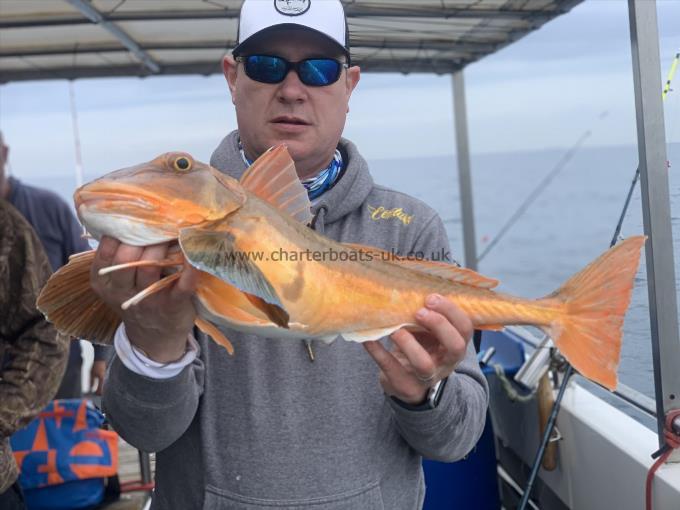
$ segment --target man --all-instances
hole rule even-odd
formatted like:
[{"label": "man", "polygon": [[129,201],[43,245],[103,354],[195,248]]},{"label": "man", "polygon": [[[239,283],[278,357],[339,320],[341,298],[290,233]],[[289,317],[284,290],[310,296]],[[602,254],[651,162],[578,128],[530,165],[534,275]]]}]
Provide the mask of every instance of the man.
[{"label": "man", "polygon": [[3,510],[25,509],[21,489],[17,481],[18,473],[9,442],[9,437],[32,420],[53,396],[57,389],[65,367],[68,338],[58,334],[36,308],[35,303],[40,290],[51,273],[47,259],[38,239],[29,224],[13,207],[4,200],[0,199],[0,505]]},{"label": "man", "polygon": [[[457,460],[471,450],[482,431],[487,401],[487,388],[470,344],[471,322],[458,308],[436,296],[430,296],[416,319],[429,333],[415,335],[402,329],[389,339],[361,344],[337,340],[329,346],[266,338],[226,331],[237,352],[232,358],[202,334],[191,335],[195,312],[190,302],[197,272],[186,267],[175,286],[121,313],[124,323],[114,339],[117,355],[111,363],[104,392],[104,407],[118,433],[140,449],[158,452],[153,509],[221,508],[412,509],[422,505],[425,490],[420,456],[449,461]],[[214,152],[211,164],[238,178],[250,162],[274,144],[286,143],[313,203],[314,229],[336,240],[370,245],[402,253],[436,253],[449,247],[442,221],[429,207],[405,195],[375,185],[355,145],[341,138],[351,93],[360,79],[359,67],[350,66],[345,17],[340,2],[315,0],[300,2],[246,0],[241,9],[238,45],[222,64],[236,111],[239,130],[228,135]],[[131,247],[107,237],[101,241],[92,271],[92,284],[98,294],[114,308],[159,278],[159,270],[146,268],[97,276],[98,268],[135,260],[163,259],[169,246]],[[412,221],[372,218],[373,207],[407,211]]]},{"label": "man", "polygon": [[[0,198],[6,199],[25,217],[35,230],[42,243],[53,271],[66,264],[70,255],[91,249],[86,240],[82,238],[82,229],[68,205],[56,194],[47,190],[27,185],[15,178],[6,174],[6,164],[8,160],[9,150],[0,131]],[[83,361],[80,342],[73,340],[70,345],[68,362],[65,374],[55,398],[82,398],[81,366]],[[110,348],[97,345],[95,349],[95,356],[91,371],[92,390],[100,395],[106,367],[106,361],[110,354]]]}]

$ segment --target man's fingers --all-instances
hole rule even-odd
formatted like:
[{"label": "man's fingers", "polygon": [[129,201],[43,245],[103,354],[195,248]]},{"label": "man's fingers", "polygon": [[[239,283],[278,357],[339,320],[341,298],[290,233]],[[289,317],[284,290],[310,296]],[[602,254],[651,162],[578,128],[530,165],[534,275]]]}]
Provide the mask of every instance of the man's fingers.
[{"label": "man's fingers", "polygon": [[94,257],[90,272],[90,283],[96,293],[101,293],[105,285],[107,285],[110,280],[108,276],[104,277],[98,274],[99,270],[105,267],[109,267],[112,263],[116,252],[120,242],[115,239],[105,236],[100,239],[100,241]]},{"label": "man's fingers", "polygon": [[471,320],[458,306],[436,294],[432,294],[426,298],[426,308],[422,309],[416,316],[418,322],[432,332],[447,349],[457,357],[464,356],[467,345],[473,333],[473,326]]},{"label": "man's fingers", "polygon": [[[161,273],[161,268],[151,266],[149,267],[141,267],[137,268],[135,283],[138,290],[146,288],[159,280]],[[168,250],[168,244],[166,243],[146,247],[141,255],[140,260],[160,260],[165,258]]]},{"label": "man's fingers", "polygon": [[362,344],[388,379],[392,379],[398,374],[405,375],[406,371],[402,364],[381,344],[378,340],[365,342]]},{"label": "man's fingers", "polygon": [[172,290],[173,297],[186,296],[193,294],[196,288],[200,276],[200,272],[197,270],[187,262],[185,262],[180,279],[175,284]]},{"label": "man's fingers", "polygon": [[424,398],[426,391],[427,385],[421,381],[417,381],[413,373],[406,368],[403,364],[378,341],[363,342],[365,348],[373,358],[381,369],[381,383],[385,392],[389,395],[397,396],[405,402],[414,403],[421,402]]},{"label": "man's fingers", "polygon": [[[121,290],[133,290],[135,286],[135,267],[114,272],[110,274],[110,285]],[[115,265],[122,264],[138,260],[143,252],[144,248],[124,244],[120,244],[113,258],[111,265]]]},{"label": "man's fingers", "polygon": [[414,371],[414,377],[423,382],[427,379],[436,374],[437,366],[431,355],[427,352],[414,336],[408,330],[401,329],[394,332],[391,336],[392,340],[408,360]]},{"label": "man's fingers", "polygon": [[101,381],[99,377],[98,376],[93,374],[93,376],[91,376],[91,385],[90,392],[94,394],[100,395],[101,394],[100,389],[101,385]]},{"label": "man's fingers", "polygon": [[466,341],[463,337],[449,321],[446,317],[439,313],[428,309],[421,309],[416,316],[418,323],[427,329],[427,337],[433,340],[429,342],[431,354],[436,358],[437,362],[447,364],[455,364],[458,359],[465,354],[466,346]]},{"label": "man's fingers", "polygon": [[120,242],[113,238],[105,236],[101,238],[94,258],[92,268],[95,276],[100,268],[111,266],[113,259]]},{"label": "man's fingers", "polygon": [[102,395],[103,384],[106,370],[106,366],[104,362],[94,360],[90,373],[91,381],[91,392],[98,395]]},{"label": "man's fingers", "polygon": [[474,328],[472,322],[467,314],[459,307],[450,301],[437,294],[432,294],[426,297],[426,307],[441,314],[446,317],[457,330],[466,340],[471,338]]}]

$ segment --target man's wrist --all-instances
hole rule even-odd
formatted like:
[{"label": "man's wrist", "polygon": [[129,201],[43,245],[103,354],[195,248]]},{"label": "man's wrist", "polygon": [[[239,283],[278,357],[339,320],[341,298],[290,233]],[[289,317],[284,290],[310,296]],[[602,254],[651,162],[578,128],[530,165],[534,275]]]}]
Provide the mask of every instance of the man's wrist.
[{"label": "man's wrist", "polygon": [[428,390],[423,401],[417,404],[411,404],[403,401],[397,397],[393,396],[391,398],[396,404],[405,409],[412,411],[424,411],[436,409],[440,401],[443,390],[448,378],[444,378],[436,383],[435,385]]},{"label": "man's wrist", "polygon": [[159,361],[150,355],[140,347],[131,342],[131,347],[133,355],[142,363],[147,366],[150,366],[154,368],[162,368],[172,364],[180,363],[185,357],[188,352],[192,350],[188,337],[185,341],[185,349],[181,354],[174,359],[166,361]]},{"label": "man's wrist", "polygon": [[125,328],[126,334],[132,348],[136,349],[144,355],[148,359],[160,364],[168,364],[179,361],[186,353],[189,345],[187,340],[188,334],[175,338],[170,338],[164,337],[163,342],[149,342],[144,340],[150,336],[147,332],[141,331],[134,327],[131,327],[125,324]]},{"label": "man's wrist", "polygon": [[198,343],[191,333],[185,341],[187,347],[184,355],[175,361],[171,361],[163,363],[155,361],[130,343],[124,323],[119,326],[114,336],[114,347],[118,357],[125,367],[137,374],[156,379],[168,379],[176,376],[181,372],[189,365],[193,363],[199,354],[200,348]]}]

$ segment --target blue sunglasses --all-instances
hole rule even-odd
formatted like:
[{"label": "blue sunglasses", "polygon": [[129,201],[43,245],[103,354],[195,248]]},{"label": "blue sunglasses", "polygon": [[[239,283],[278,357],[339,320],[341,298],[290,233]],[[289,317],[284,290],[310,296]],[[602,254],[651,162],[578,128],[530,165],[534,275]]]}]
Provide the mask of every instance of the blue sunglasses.
[{"label": "blue sunglasses", "polygon": [[236,56],[236,61],[243,63],[246,75],[253,80],[263,83],[274,84],[280,83],[284,80],[291,69],[295,70],[301,82],[307,86],[318,87],[326,86],[338,81],[343,68],[349,68],[348,64],[339,61],[331,58],[308,58],[294,63],[278,56],[262,55]]}]

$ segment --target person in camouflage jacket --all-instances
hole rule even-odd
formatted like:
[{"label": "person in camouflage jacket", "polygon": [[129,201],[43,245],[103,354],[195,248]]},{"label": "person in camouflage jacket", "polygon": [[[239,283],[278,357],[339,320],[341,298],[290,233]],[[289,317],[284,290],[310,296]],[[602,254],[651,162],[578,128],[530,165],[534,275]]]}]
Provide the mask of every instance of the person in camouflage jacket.
[{"label": "person in camouflage jacket", "polygon": [[28,222],[6,200],[0,200],[0,508],[23,508],[22,498],[16,483],[18,472],[9,444],[9,436],[28,423],[42,410],[57,391],[66,365],[69,338],[57,333],[36,308],[35,302],[40,290],[51,274],[50,266],[40,242]]}]

